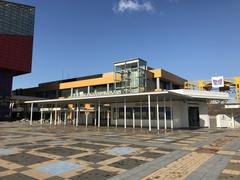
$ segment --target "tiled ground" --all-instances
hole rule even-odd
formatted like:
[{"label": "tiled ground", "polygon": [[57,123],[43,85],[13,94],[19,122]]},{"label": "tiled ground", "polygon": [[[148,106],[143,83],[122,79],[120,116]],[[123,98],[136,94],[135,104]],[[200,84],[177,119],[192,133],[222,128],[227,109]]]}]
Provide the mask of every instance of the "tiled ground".
[{"label": "tiled ground", "polygon": [[121,127],[117,128],[91,127],[56,126],[51,126],[47,125],[41,126],[36,124],[32,127],[25,123],[13,122],[15,123],[0,123],[0,179],[25,179],[96,179],[146,179],[240,179],[240,130],[220,129],[176,130],[166,132],[162,130],[158,133],[155,129],[150,133],[145,129],[136,129],[128,128],[125,130]]}]

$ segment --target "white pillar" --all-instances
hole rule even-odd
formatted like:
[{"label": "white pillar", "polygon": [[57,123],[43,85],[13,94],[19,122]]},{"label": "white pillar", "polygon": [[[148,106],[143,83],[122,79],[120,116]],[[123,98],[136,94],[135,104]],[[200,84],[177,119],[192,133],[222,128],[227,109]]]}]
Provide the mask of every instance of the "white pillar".
[{"label": "white pillar", "polygon": [[50,118],[50,126],[52,124],[53,116],[52,110],[53,110],[51,107]]},{"label": "white pillar", "polygon": [[166,107],[165,96],[164,98],[164,128],[166,131],[167,127],[167,122],[166,119],[167,121],[166,116]]},{"label": "white pillar", "polygon": [[160,125],[159,118],[159,104],[158,95],[157,97],[156,105],[157,113],[157,130],[159,130],[159,125],[160,127],[159,123]]},{"label": "white pillar", "polygon": [[118,122],[118,107],[116,105],[115,109],[116,107],[115,112],[115,119],[116,117],[115,121],[115,125],[117,128]]},{"label": "white pillar", "polygon": [[73,88],[71,88],[70,96],[73,97]]},{"label": "white pillar", "polygon": [[67,121],[67,112],[65,110],[64,115],[64,124],[66,127]]},{"label": "white pillar", "polygon": [[76,126],[78,126],[79,122],[79,109],[78,104],[77,102],[76,115]]},{"label": "white pillar", "polygon": [[94,126],[96,126],[97,122],[97,115],[96,106],[95,104],[95,109],[94,116],[95,114],[94,122]]},{"label": "white pillar", "polygon": [[57,107],[55,105],[55,114],[54,121],[54,125],[57,125]]},{"label": "white pillar", "polygon": [[235,122],[233,110],[232,111],[231,115],[232,123],[232,128],[235,128]]},{"label": "white pillar", "polygon": [[150,95],[148,95],[148,115],[149,119],[148,117],[149,121],[149,131],[151,131],[151,104],[150,100],[151,102]]},{"label": "white pillar", "polygon": [[160,81],[159,77],[157,78],[156,79],[156,88],[159,89],[160,89]]},{"label": "white pillar", "polygon": [[142,112],[142,100],[140,103],[140,126],[142,129],[143,125]]},{"label": "white pillar", "polygon": [[[170,98],[170,103],[171,117],[171,129],[173,129],[173,109],[172,98]],[[210,124],[209,123],[209,125],[210,125]]]},{"label": "white pillar", "polygon": [[88,86],[88,94],[90,94],[90,86]]},{"label": "white pillar", "polygon": [[133,107],[132,111],[133,109],[133,128],[135,128],[135,111]]},{"label": "white pillar", "polygon": [[72,112],[72,118],[73,126],[74,126],[76,121],[75,120],[76,114],[75,113],[75,109],[73,109]]},{"label": "white pillar", "polygon": [[41,111],[40,123],[42,126],[43,122],[43,112],[41,107],[40,111]]},{"label": "white pillar", "polygon": [[61,124],[61,117],[60,119],[61,115],[61,111],[59,109],[58,116],[58,124]]},{"label": "white pillar", "polygon": [[30,124],[32,127],[33,114],[33,103],[31,103],[30,114]]},{"label": "white pillar", "polygon": [[85,122],[87,128],[88,124],[88,112],[85,112],[85,118],[86,124]]},{"label": "white pillar", "polygon": [[107,127],[109,127],[109,122],[110,118],[109,109],[107,112]]},{"label": "white pillar", "polygon": [[101,116],[100,118],[101,115],[101,111],[100,113],[101,109],[100,105],[100,101],[99,99],[98,108],[98,127],[100,127],[100,120]]},{"label": "white pillar", "polygon": [[109,84],[107,84],[107,92],[109,92],[110,88],[109,89]]},{"label": "white pillar", "polygon": [[126,97],[124,97],[124,128],[126,128]]}]

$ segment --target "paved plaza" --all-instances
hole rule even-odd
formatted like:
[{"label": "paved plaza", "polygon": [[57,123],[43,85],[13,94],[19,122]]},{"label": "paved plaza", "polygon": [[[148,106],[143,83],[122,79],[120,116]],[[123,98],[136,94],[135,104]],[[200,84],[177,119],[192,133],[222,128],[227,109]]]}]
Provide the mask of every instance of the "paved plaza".
[{"label": "paved plaza", "polygon": [[61,125],[55,126],[35,124],[31,127],[26,123],[21,122],[7,123],[0,123],[0,179],[18,180],[45,179],[51,180],[70,179],[84,179],[88,180],[115,179],[144,179],[144,180],[157,179],[240,179],[240,131],[237,129],[233,130],[229,129],[207,129],[163,131],[152,131],[150,134],[147,129],[133,129],[129,127],[125,130],[121,127],[102,128],[81,126],[75,127],[70,125],[66,126]]}]

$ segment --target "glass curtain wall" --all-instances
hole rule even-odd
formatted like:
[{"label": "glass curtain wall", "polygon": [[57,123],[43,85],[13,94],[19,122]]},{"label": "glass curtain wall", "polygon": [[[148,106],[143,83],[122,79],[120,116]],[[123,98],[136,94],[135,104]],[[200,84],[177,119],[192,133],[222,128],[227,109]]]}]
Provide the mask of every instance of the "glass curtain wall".
[{"label": "glass curtain wall", "polygon": [[147,65],[146,61],[139,59],[133,59],[135,60],[131,60],[118,62],[114,64],[115,78],[116,85],[115,86],[115,91],[117,91],[123,93],[135,93],[142,92],[146,91],[146,75]]}]

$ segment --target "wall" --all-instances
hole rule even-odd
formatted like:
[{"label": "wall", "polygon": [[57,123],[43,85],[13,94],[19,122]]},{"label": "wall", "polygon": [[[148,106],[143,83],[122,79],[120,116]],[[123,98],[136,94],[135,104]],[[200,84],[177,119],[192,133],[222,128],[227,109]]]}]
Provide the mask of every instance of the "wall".
[{"label": "wall", "polygon": [[[173,124],[174,128],[177,128],[188,127],[187,120],[185,116],[185,114],[183,110],[184,109],[183,102],[177,101],[173,101]],[[156,117],[155,119],[151,119],[151,126],[153,127],[157,127],[157,122]],[[148,119],[143,119],[143,127],[148,127]],[[132,118],[131,119],[127,119],[127,126],[132,126],[133,123]],[[118,125],[124,126],[124,120],[122,119],[118,119]],[[135,119],[135,123],[136,127],[139,127],[140,125],[140,119]],[[131,107],[135,105],[139,106],[138,103],[127,103],[127,107]],[[160,119],[160,127],[163,128],[164,126],[164,119]],[[171,126],[171,121],[167,119],[167,127],[170,128]],[[111,119],[111,124],[114,125],[115,125],[115,116],[114,114],[113,119]],[[156,103],[155,102],[151,102],[151,107],[156,107]],[[159,101],[159,107],[163,107],[163,101]],[[119,103],[118,102],[117,107],[123,107],[123,103]],[[170,102],[168,101],[166,101],[166,106],[170,107]],[[147,107],[147,102],[143,103],[143,106]],[[113,114],[113,111],[112,112]]]},{"label": "wall", "polygon": [[0,50],[0,69],[11,70],[9,71],[15,72],[15,76],[16,75],[24,73],[28,73],[31,72],[32,58],[32,53],[33,37],[31,36],[24,36],[4,35],[0,35],[0,45],[1,43]]},{"label": "wall", "polygon": [[200,127],[209,127],[210,123],[209,120],[210,122],[210,118],[208,114],[208,107],[206,103],[202,102],[200,103],[199,104],[199,109],[200,123]]},{"label": "wall", "polygon": [[[173,104],[173,124],[174,128],[187,128],[189,127],[188,116],[188,106],[193,106],[187,102],[179,101],[173,101],[172,106]],[[194,102],[195,106],[199,107],[199,109],[200,127],[208,127],[209,125],[209,118],[207,104],[204,102]],[[156,117],[155,119],[151,119],[151,124],[152,128],[157,127],[157,122]],[[127,126],[132,126],[133,122],[132,117],[131,119],[127,119]],[[127,103],[127,107],[138,106],[139,103]],[[148,119],[143,119],[143,127],[148,127]],[[124,119],[118,119],[118,125],[123,126],[124,124]],[[115,116],[116,115],[112,115],[111,124],[115,126],[115,120],[116,120]],[[135,119],[135,123],[136,127],[140,127],[140,119]],[[164,129],[164,119],[160,119],[160,127]],[[167,119],[167,127],[170,128],[171,126],[171,121]],[[123,103],[119,103],[115,105],[112,106],[123,107]],[[151,107],[156,107],[156,103],[155,102],[151,102]],[[163,101],[159,101],[159,107],[163,106]],[[170,106],[170,102],[166,100],[166,106]],[[146,102],[142,104],[146,107],[148,106]],[[113,114],[113,110],[112,113]]]}]

